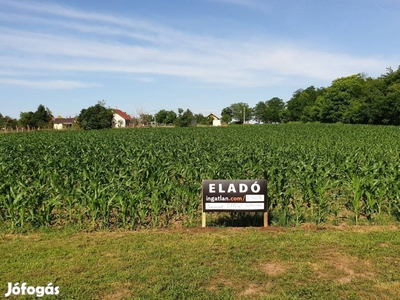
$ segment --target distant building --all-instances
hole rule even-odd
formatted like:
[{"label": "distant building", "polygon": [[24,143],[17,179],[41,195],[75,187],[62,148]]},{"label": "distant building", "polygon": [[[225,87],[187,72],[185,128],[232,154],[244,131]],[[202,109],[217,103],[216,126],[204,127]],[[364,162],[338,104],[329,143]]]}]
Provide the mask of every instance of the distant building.
[{"label": "distant building", "polygon": [[211,113],[211,114],[208,115],[207,118],[210,118],[214,121],[212,122],[213,126],[221,126],[221,122],[220,118],[215,115]]},{"label": "distant building", "polygon": [[113,126],[116,128],[124,128],[129,126],[131,122],[132,118],[126,113],[118,109],[112,109],[112,110],[114,114],[113,122]]},{"label": "distant building", "polygon": [[73,127],[73,126],[76,122],[76,118],[53,118],[53,128],[57,130],[68,129]]}]

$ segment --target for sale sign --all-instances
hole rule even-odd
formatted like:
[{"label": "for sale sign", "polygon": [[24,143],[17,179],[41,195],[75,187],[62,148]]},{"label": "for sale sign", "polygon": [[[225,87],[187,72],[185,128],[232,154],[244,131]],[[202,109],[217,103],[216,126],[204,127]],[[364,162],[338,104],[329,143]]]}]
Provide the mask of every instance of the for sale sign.
[{"label": "for sale sign", "polygon": [[210,212],[233,211],[238,212],[261,211],[267,211],[267,180],[203,180],[202,184],[203,200],[203,212]]}]

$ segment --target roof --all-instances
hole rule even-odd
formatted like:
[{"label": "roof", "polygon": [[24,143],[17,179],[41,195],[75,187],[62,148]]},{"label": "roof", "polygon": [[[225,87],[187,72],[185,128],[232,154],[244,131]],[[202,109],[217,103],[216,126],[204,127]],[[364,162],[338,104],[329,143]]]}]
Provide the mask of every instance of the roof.
[{"label": "roof", "polygon": [[71,124],[75,122],[75,118],[54,118],[54,124]]},{"label": "roof", "polygon": [[127,120],[131,120],[131,117],[129,115],[122,111],[118,109],[112,109],[112,111],[116,114],[117,114],[123,118],[123,119]]},{"label": "roof", "polygon": [[220,118],[215,115],[211,113],[206,117],[209,118],[210,117],[214,119],[215,120],[219,120]]}]

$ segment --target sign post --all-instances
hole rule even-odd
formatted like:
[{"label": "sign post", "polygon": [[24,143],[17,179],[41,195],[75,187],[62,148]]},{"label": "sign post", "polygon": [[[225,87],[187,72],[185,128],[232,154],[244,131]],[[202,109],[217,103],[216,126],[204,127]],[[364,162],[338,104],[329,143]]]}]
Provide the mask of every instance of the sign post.
[{"label": "sign post", "polygon": [[206,212],[255,212],[260,211],[264,212],[264,227],[268,227],[268,216],[267,193],[267,180],[203,180],[202,183],[203,212],[202,219],[202,227],[206,227]]}]

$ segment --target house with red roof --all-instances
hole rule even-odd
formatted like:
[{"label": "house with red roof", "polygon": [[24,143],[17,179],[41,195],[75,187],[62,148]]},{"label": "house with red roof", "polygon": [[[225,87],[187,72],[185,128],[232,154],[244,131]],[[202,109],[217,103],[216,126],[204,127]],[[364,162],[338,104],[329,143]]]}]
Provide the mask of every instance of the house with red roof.
[{"label": "house with red roof", "polygon": [[129,126],[131,122],[132,118],[126,113],[120,110],[120,109],[114,108],[116,109],[112,109],[112,110],[114,114],[113,122],[113,126],[116,128],[124,128]]}]

